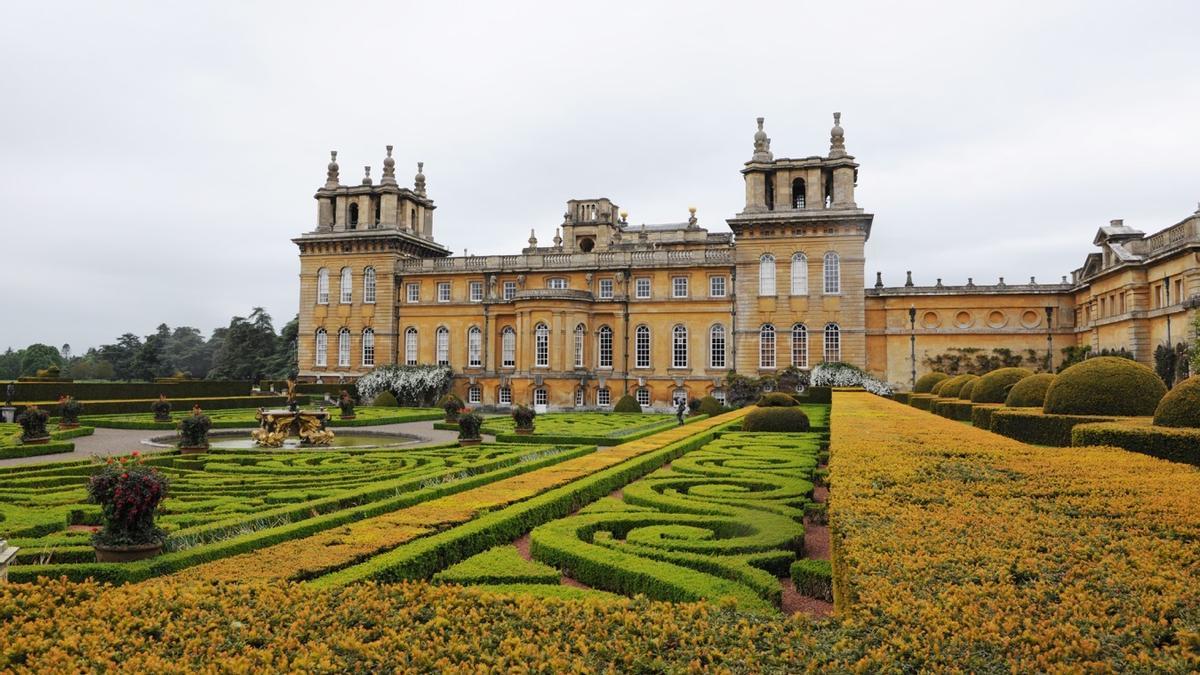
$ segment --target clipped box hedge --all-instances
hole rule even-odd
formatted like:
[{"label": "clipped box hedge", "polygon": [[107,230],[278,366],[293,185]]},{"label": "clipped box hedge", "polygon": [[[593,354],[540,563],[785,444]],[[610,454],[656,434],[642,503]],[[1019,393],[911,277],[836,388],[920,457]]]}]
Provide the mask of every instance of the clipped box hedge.
[{"label": "clipped box hedge", "polygon": [[906,405],[909,403],[909,399],[912,393],[908,392],[895,392],[892,396],[893,400]]},{"label": "clipped box hedge", "polygon": [[1072,446],[1072,430],[1076,425],[1099,422],[1111,422],[1129,418],[1122,418],[1110,416],[1047,414],[1036,408],[1004,408],[992,412],[991,419],[991,431],[1016,440],[1037,445],[1064,447]]},{"label": "clipped box hedge", "polygon": [[923,410],[929,411],[933,402],[938,398],[936,395],[930,394],[914,393],[909,396],[908,405]]},{"label": "clipped box hedge", "polygon": [[991,430],[992,416],[995,411],[1004,408],[1003,404],[981,404],[977,403],[972,406],[970,418],[973,426],[985,430]]},{"label": "clipped box hedge", "polygon": [[1180,428],[1150,425],[1143,422],[1125,422],[1092,423],[1076,425],[1071,432],[1072,446],[1111,446],[1168,460],[1200,466],[1200,428]]},{"label": "clipped box hedge", "polygon": [[[191,409],[197,403],[205,410],[266,407],[283,407],[286,403],[286,396],[259,395],[253,396],[247,395],[235,397],[193,398],[170,399],[174,412],[180,412]],[[139,413],[149,413],[152,405],[158,399],[105,400],[84,402],[82,416]],[[37,404],[52,414],[57,414],[57,405],[54,401]]]},{"label": "clipped box hedge", "polygon": [[[206,380],[193,380],[167,383],[149,382],[16,382],[14,400],[25,403],[56,402],[61,394],[71,395],[81,402],[141,399],[157,399],[160,393],[171,399],[180,398],[217,398],[250,396],[252,381]],[[0,383],[1,389],[7,383]]]}]

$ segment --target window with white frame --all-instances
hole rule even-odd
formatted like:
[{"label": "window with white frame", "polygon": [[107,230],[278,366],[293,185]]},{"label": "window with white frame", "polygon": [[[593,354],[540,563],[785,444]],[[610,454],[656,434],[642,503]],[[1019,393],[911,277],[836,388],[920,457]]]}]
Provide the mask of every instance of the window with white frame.
[{"label": "window with white frame", "polygon": [[686,390],[682,388],[679,388],[674,390],[672,397],[672,405],[677,408],[681,402],[686,406],[688,399],[688,395]]},{"label": "window with white frame", "polygon": [[597,406],[604,407],[611,405],[611,394],[609,388],[601,388],[597,390]]},{"label": "window with white frame", "polygon": [[547,280],[547,288],[560,290],[567,288],[567,278],[555,277]]},{"label": "window with white frame", "polygon": [[350,366],[351,356],[351,334],[348,328],[343,327],[339,330],[338,339],[338,365],[345,367]]},{"label": "window with white frame", "polygon": [[534,389],[534,401],[535,405],[544,406],[548,404],[548,394],[546,389],[542,388]]},{"label": "window with white frame", "polygon": [[574,364],[576,368],[583,368],[585,365],[584,357],[586,330],[585,326],[581,323],[576,326],[574,333]]},{"label": "window with white frame", "polygon": [[373,367],[375,364],[375,356],[374,331],[370,327],[363,330],[362,339],[362,365],[365,367]]},{"label": "window with white frame", "polygon": [[824,294],[840,294],[840,258],[836,252],[827,252],[824,257]]},{"label": "window with white frame", "polygon": [[717,298],[726,297],[726,277],[722,276],[714,276],[710,278],[710,297]]},{"label": "window with white frame", "polygon": [[447,327],[443,326],[437,329],[435,342],[436,348],[436,359],[437,365],[449,365],[450,361],[450,332]]},{"label": "window with white frame", "polygon": [[549,367],[549,329],[547,325],[543,323],[538,323],[535,327],[535,367]]},{"label": "window with white frame", "polygon": [[323,367],[327,365],[327,360],[328,338],[327,331],[323,328],[317,330],[315,340],[315,353],[314,366]]},{"label": "window with white frame", "polygon": [[505,281],[503,284],[503,298],[505,301],[514,299],[517,288],[517,283],[514,281]]},{"label": "window with white frame", "polygon": [[341,269],[340,282],[340,303],[347,304],[352,302],[352,273],[350,267],[345,267]]},{"label": "window with white frame", "polygon": [[801,252],[797,252],[792,256],[791,265],[791,295],[796,296],[804,296],[808,294],[808,264],[806,255]]},{"label": "window with white frame", "polygon": [[827,362],[836,362],[841,360],[840,343],[840,327],[835,323],[830,323],[825,326],[824,333],[824,360]]},{"label": "window with white frame", "polygon": [[640,299],[649,299],[651,296],[651,279],[644,277],[635,279],[635,298]]},{"label": "window with white frame", "polygon": [[710,367],[716,369],[726,367],[726,334],[724,326],[720,324],[715,324],[710,329]]},{"label": "window with white frame", "polygon": [[613,279],[609,278],[599,280],[599,297],[602,299],[612,299],[614,296],[614,290]]},{"label": "window with white frame", "polygon": [[418,330],[414,327],[408,327],[405,332],[405,364],[412,366],[417,365],[418,359]]},{"label": "window with white frame", "polygon": [[760,359],[760,368],[776,368],[776,337],[774,325],[768,324],[764,324],[760,329],[759,343]]},{"label": "window with white frame", "polygon": [[672,277],[672,298],[688,298],[688,278],[682,276]]},{"label": "window with white frame", "polygon": [[471,326],[468,331],[468,367],[482,367],[482,332],[480,328],[476,326]]},{"label": "window with white frame", "polygon": [[469,296],[471,302],[482,302],[484,297],[483,290],[483,281],[471,281],[469,285]]},{"label": "window with white frame", "polygon": [[712,390],[711,396],[719,403],[723,406],[726,405],[726,395],[724,391],[720,389]]},{"label": "window with white frame", "polygon": [[501,335],[501,366],[507,368],[515,367],[516,332],[511,326],[503,328]]},{"label": "window with white frame", "polygon": [[611,368],[613,363],[613,332],[611,328],[607,326],[602,326],[599,330],[597,336],[597,368]]},{"label": "window with white frame", "polygon": [[808,368],[808,340],[807,329],[805,325],[801,323],[797,323],[792,328],[792,344],[791,348],[792,356],[792,365],[801,368]]},{"label": "window with white frame", "polygon": [[446,303],[451,301],[451,286],[450,282],[437,282],[437,301],[440,303]]},{"label": "window with white frame", "polygon": [[771,254],[767,253],[760,257],[759,278],[759,296],[774,296],[776,293],[775,276],[775,257]]},{"label": "window with white frame", "polygon": [[368,267],[364,270],[363,279],[363,303],[372,304],[376,302],[376,295],[377,285],[376,272],[373,267]]},{"label": "window with white frame", "polygon": [[482,388],[476,384],[468,388],[468,392],[467,402],[473,404],[478,404],[482,402]]},{"label": "window with white frame", "polygon": [[639,325],[635,330],[635,368],[651,368],[651,338],[650,329],[644,325]]},{"label": "window with white frame", "polygon": [[329,273],[328,269],[322,268],[318,270],[317,279],[317,304],[329,304]]},{"label": "window with white frame", "polygon": [[512,401],[512,391],[510,386],[501,386],[498,390],[498,403],[505,405],[511,405]]},{"label": "window with white frame", "polygon": [[407,302],[411,304],[419,303],[420,297],[420,283],[407,283]]},{"label": "window with white frame", "polygon": [[575,407],[583,407],[585,404],[585,390],[582,388],[577,388],[575,391]]},{"label": "window with white frame", "polygon": [[686,327],[682,325],[676,325],[672,330],[672,368],[688,368],[688,332]]},{"label": "window with white frame", "polygon": [[641,387],[635,393],[635,398],[639,405],[645,407],[651,405],[651,396],[649,388]]}]

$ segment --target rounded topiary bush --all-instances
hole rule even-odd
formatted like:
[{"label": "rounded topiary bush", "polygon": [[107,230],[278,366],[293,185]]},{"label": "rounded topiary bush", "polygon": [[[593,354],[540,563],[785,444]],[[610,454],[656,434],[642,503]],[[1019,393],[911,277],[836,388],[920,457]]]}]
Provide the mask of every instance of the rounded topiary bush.
[{"label": "rounded topiary bush", "polygon": [[959,391],[958,398],[961,400],[970,401],[973,389],[978,381],[978,379],[974,379],[963,384]]},{"label": "rounded topiary bush", "polygon": [[1069,367],[1058,375],[1047,391],[1043,411],[1050,414],[1145,416],[1153,415],[1160,401],[1167,392],[1164,383],[1149,367],[1128,359],[1117,357],[1095,357]]},{"label": "rounded topiary bush", "polygon": [[1154,424],[1159,426],[1180,427],[1200,427],[1200,374],[1189,378],[1177,384],[1163,397],[1154,413]]},{"label": "rounded topiary bush", "polygon": [[794,397],[788,394],[780,392],[766,393],[755,403],[759,407],[791,407],[799,405]]},{"label": "rounded topiary bush", "polygon": [[372,405],[378,407],[399,407],[399,404],[395,396],[389,391],[386,390],[375,396]]},{"label": "rounded topiary bush", "polygon": [[951,398],[957,398],[963,385],[969,382],[979,379],[977,375],[969,374],[961,374],[945,380],[937,385],[937,393],[940,397]]},{"label": "rounded topiary bush", "polygon": [[950,377],[944,373],[934,371],[926,374],[917,379],[913,389],[913,393],[931,393],[934,386],[940,382]]},{"label": "rounded topiary bush", "polygon": [[1006,407],[1040,407],[1044,405],[1046,392],[1056,378],[1055,374],[1047,373],[1040,373],[1023,378],[1013,385],[1004,401]]},{"label": "rounded topiary bush", "polygon": [[806,414],[797,407],[764,407],[753,410],[743,418],[743,430],[749,432],[800,432],[809,431],[810,423]]},{"label": "rounded topiary bush", "polygon": [[626,394],[619,399],[614,407],[614,412],[621,413],[642,413],[642,407],[633,396]]},{"label": "rounded topiary bush", "polygon": [[994,370],[982,376],[972,389],[971,401],[977,403],[1003,403],[1007,398],[1012,387],[1018,382],[1032,375],[1032,371],[1026,368],[1014,367],[1008,367]]},{"label": "rounded topiary bush", "polygon": [[722,414],[724,411],[724,406],[712,396],[706,396],[700,400],[699,413],[710,416],[714,416]]}]

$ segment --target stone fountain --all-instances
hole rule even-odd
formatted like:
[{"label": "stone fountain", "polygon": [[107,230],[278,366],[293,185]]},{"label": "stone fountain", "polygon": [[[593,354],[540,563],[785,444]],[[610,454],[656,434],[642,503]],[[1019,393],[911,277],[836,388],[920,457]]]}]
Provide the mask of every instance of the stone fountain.
[{"label": "stone fountain", "polygon": [[301,440],[301,445],[316,446],[328,446],[333,442],[334,432],[326,427],[331,415],[323,409],[315,411],[300,411],[295,391],[297,385],[294,379],[289,378],[287,382],[288,408],[271,410],[258,409],[256,416],[260,426],[250,433],[257,446],[274,448],[281,447],[290,436],[298,436]]}]

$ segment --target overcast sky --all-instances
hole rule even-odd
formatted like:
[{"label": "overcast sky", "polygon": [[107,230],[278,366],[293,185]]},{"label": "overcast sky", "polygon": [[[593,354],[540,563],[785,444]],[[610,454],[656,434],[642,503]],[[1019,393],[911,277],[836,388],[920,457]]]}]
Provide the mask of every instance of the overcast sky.
[{"label": "overcast sky", "polygon": [[71,342],[77,353],[129,331],[144,335],[161,322],[210,330],[260,304],[282,325],[296,313],[298,258],[292,238],[315,227],[314,191],[323,183],[329,149],[338,149],[344,184],[357,183],[366,164],[378,180],[385,144],[394,144],[402,185],[424,160],[429,192],[437,204],[434,237],[457,254],[516,252],[532,228],[548,243],[569,198],[608,196],[629,212],[633,223],[681,222],[694,204],[702,225],[718,232],[743,205],[742,164],[751,157],[755,116],[764,116],[775,156],[827,154],[832,111],[842,111],[848,149],[861,164],[857,203],[875,215],[866,268],[896,286],[911,268],[917,283],[1011,280],[1055,280],[1081,264],[1097,228],[1115,217],[1149,233],[1176,223],[1196,209],[1200,194],[1200,2],[888,2],[624,3],[278,2],[9,2],[0,23],[0,266],[6,291],[0,346]]}]

